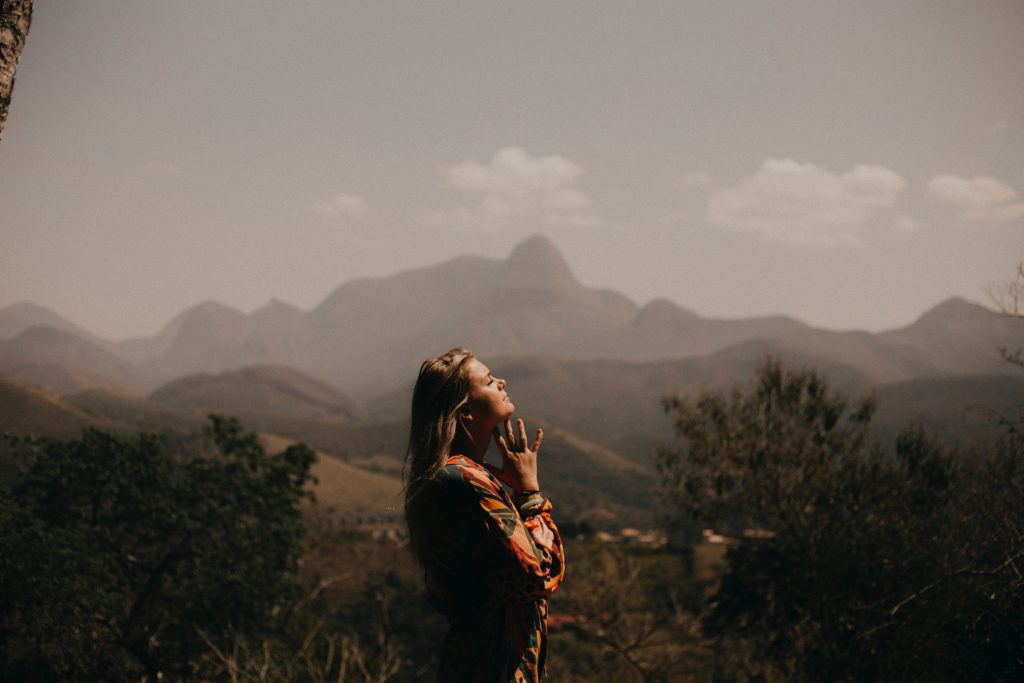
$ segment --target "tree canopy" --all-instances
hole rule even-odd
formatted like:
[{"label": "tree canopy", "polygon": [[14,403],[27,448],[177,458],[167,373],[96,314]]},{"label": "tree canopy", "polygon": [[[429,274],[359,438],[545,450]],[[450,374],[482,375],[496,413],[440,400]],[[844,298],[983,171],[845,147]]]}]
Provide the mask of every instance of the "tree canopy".
[{"label": "tree canopy", "polygon": [[109,680],[189,678],[211,653],[211,644],[228,645],[238,634],[257,637],[271,630],[277,609],[295,593],[294,573],[302,545],[303,524],[301,507],[315,454],[300,443],[275,456],[267,454],[254,434],[244,432],[237,420],[212,416],[208,434],[216,448],[175,457],[156,434],[124,436],[87,428],[78,440],[19,440],[25,471],[11,490],[0,491],[0,678],[17,681],[30,673],[33,680]]},{"label": "tree canopy", "polygon": [[1024,508],[1024,453],[1018,440],[1007,439],[992,453],[955,452],[930,440],[920,429],[908,428],[890,450],[873,444],[868,430],[872,409],[870,399],[851,407],[814,372],[789,372],[771,360],[760,370],[754,388],[725,396],[708,392],[692,402],[675,398],[664,401],[683,444],[658,453],[667,498],[676,509],[730,538],[726,571],[704,614],[705,634],[731,641],[734,652],[749,652],[748,661],[731,663],[733,677],[740,669],[763,680],[811,681],[910,680],[1019,680],[1024,671],[1024,579],[1020,569],[1024,540],[1018,517]]}]

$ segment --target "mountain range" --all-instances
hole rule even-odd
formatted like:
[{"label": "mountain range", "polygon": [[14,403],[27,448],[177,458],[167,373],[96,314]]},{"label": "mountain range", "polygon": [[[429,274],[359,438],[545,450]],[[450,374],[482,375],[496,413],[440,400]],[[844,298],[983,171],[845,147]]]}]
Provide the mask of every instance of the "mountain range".
[{"label": "mountain range", "polygon": [[706,318],[663,299],[641,306],[615,291],[587,287],[578,281],[554,245],[539,235],[519,244],[505,261],[465,255],[444,263],[379,278],[363,278],[343,283],[309,312],[276,300],[249,314],[215,302],[201,303],[179,314],[151,337],[108,342],[38,305],[23,303],[0,310],[0,377],[65,393],[103,386],[147,394],[165,383],[199,373],[216,374],[256,365],[287,366],[365,400],[409,383],[421,359],[455,346],[468,346],[488,358],[534,356],[578,360],[619,360],[633,362],[688,359],[722,354],[720,362],[770,354],[795,357],[848,368],[872,385],[930,376],[1007,373],[996,349],[1024,343],[1024,323],[959,298],[943,301],[906,327],[881,333],[825,331],[783,316],[730,320]]},{"label": "mountain range", "polygon": [[977,436],[987,429],[984,421],[963,418],[971,406],[1011,412],[1024,394],[1024,373],[1002,360],[998,349],[1024,347],[1024,321],[957,298],[941,302],[907,326],[882,333],[823,331],[782,315],[734,320],[707,318],[664,299],[640,305],[617,292],[582,285],[549,239],[535,236],[518,245],[505,260],[466,256],[385,277],[346,281],[308,312],[276,300],[249,314],[216,302],[201,303],[178,314],[153,336],[115,342],[103,339],[35,303],[21,303],[0,311],[0,396],[8,407],[0,419],[1,431],[60,434],[86,423],[130,429],[197,429],[209,411],[239,415],[253,430],[306,441],[329,456],[397,481],[412,383],[421,360],[455,346],[472,347],[510,384],[508,389],[526,418],[548,428],[549,467],[571,509],[584,509],[603,490],[606,515],[627,520],[631,510],[649,509],[655,447],[673,438],[660,398],[749,383],[767,356],[778,358],[788,367],[815,368],[827,376],[832,386],[852,398],[873,393],[881,404],[876,421],[887,434],[912,420],[956,438]]}]

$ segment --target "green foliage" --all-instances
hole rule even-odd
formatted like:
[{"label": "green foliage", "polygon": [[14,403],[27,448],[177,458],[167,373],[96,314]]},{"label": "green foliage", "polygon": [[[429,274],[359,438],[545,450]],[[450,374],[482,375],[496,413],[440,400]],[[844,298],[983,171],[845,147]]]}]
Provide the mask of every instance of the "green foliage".
[{"label": "green foliage", "polygon": [[816,482],[843,466],[847,456],[861,452],[866,442],[866,428],[875,406],[868,400],[847,414],[845,401],[832,395],[823,380],[812,372],[784,373],[779,362],[770,362],[760,371],[756,388],[748,395],[736,389],[728,400],[714,393],[703,394],[694,404],[675,398],[666,399],[663,406],[673,415],[676,432],[689,442],[685,459],[665,448],[659,454],[659,464],[670,500],[686,512],[713,523],[719,530],[734,533],[758,523],[781,529],[798,523],[819,503]]},{"label": "green foliage", "polygon": [[1024,603],[1019,563],[1024,554],[1024,537],[1016,519],[1024,506],[1024,453],[1017,447],[984,454],[952,453],[913,428],[900,436],[893,455],[871,445],[868,430],[872,407],[867,401],[850,410],[814,372],[788,373],[771,361],[760,371],[753,391],[735,391],[729,399],[709,393],[692,402],[673,399],[665,402],[685,447],[658,453],[669,501],[702,524],[732,537],[725,574],[704,615],[705,634],[729,642],[729,651],[751,653],[748,661],[724,658],[719,664],[722,677],[812,681],[907,680],[1018,680],[1024,671]]},{"label": "green foliage", "polygon": [[180,458],[172,457],[156,435],[127,437],[87,428],[79,440],[27,440],[17,443],[27,467],[13,489],[0,493],[0,670],[13,681],[31,671],[33,679],[78,680],[188,678],[201,666],[213,643],[228,643],[237,633],[270,634],[281,605],[296,593],[294,577],[302,542],[303,524],[300,507],[315,454],[299,444],[274,457],[266,454],[254,434],[245,433],[236,420],[213,416],[209,432],[217,452]]}]

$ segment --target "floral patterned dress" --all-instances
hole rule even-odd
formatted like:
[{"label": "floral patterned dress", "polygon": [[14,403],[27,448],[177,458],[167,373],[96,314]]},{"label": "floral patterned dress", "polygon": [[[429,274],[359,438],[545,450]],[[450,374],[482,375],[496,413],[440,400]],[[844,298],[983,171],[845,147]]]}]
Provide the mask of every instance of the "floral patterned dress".
[{"label": "floral patterned dress", "polygon": [[551,503],[545,498],[535,498],[517,507],[499,481],[486,468],[465,456],[452,456],[425,492],[425,506],[418,511],[429,524],[425,574],[427,591],[432,603],[446,615],[451,628],[443,644],[438,682],[539,682],[544,672],[547,606],[545,598],[557,588],[565,575],[562,540],[551,517]]}]

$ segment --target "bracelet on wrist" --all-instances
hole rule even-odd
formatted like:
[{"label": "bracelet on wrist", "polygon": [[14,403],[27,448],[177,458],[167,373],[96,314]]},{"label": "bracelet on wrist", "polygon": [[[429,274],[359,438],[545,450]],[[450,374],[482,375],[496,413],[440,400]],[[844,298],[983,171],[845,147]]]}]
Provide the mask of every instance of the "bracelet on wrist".
[{"label": "bracelet on wrist", "polygon": [[525,498],[518,498],[516,502],[516,506],[520,514],[525,518],[530,516],[544,509],[546,499],[538,493]]},{"label": "bracelet on wrist", "polygon": [[540,489],[532,489],[528,490],[524,489],[516,493],[517,498],[526,497],[542,494]]}]

